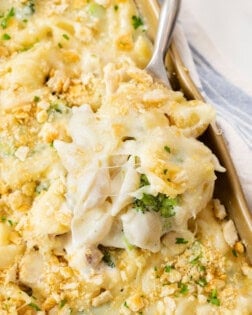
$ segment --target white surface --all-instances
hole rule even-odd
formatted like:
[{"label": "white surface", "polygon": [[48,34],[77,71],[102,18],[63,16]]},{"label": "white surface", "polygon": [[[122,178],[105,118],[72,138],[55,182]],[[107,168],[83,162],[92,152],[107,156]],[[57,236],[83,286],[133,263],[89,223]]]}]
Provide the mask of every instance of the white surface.
[{"label": "white surface", "polygon": [[215,50],[215,61],[218,65],[217,68],[222,68],[222,73],[237,85],[243,88],[252,95],[252,1],[250,0],[194,0],[184,0],[182,4],[182,9],[180,19],[184,27],[185,31],[191,26],[191,19],[199,26],[199,31],[203,31],[209,42],[209,49]]}]

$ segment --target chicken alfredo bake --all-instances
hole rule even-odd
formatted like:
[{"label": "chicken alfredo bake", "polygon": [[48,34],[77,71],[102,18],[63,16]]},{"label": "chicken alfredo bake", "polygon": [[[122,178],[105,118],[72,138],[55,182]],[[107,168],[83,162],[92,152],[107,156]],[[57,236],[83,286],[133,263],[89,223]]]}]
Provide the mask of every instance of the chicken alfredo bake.
[{"label": "chicken alfredo bake", "polygon": [[187,101],[180,92],[174,92],[157,83],[143,70],[151,55],[152,45],[146,34],[147,26],[132,0],[29,0],[1,0],[0,5],[0,246],[0,314],[65,314],[252,314],[252,269],[245,261],[243,244],[239,242],[233,222],[227,219],[224,207],[212,197],[216,171],[223,171],[216,158],[207,147],[196,139],[214,118],[215,113],[212,107],[199,101]]}]

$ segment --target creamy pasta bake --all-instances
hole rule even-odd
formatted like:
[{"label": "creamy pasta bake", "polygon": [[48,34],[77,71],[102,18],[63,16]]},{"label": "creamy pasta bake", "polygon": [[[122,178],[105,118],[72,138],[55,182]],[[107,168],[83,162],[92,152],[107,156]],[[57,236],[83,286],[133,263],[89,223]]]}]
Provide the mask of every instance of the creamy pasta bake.
[{"label": "creamy pasta bake", "polygon": [[154,80],[144,69],[152,53],[152,44],[147,35],[148,23],[140,14],[134,0],[1,0],[0,5],[0,314],[38,315],[99,314],[142,314],[146,315],[199,314],[252,314],[252,269],[246,261],[244,245],[239,240],[233,221],[229,219],[223,206],[218,200],[212,198],[216,173],[225,171],[211,151],[197,139],[215,118],[215,110],[204,102],[186,100],[181,92],[173,92]]}]

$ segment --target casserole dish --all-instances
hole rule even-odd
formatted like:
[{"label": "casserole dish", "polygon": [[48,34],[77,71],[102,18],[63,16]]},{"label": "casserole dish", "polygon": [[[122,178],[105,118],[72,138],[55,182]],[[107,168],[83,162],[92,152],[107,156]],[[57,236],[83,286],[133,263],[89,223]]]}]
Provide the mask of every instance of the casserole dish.
[{"label": "casserole dish", "polygon": [[[171,314],[224,312],[228,314],[237,309],[247,315],[251,310],[251,267],[247,264],[244,245],[239,241],[233,221],[226,217],[226,210],[217,199],[211,201],[216,171],[224,171],[217,159],[205,145],[195,138],[204,131],[215,114],[211,106],[199,100],[186,100],[181,92],[172,91],[155,81],[143,70],[151,54],[151,44],[146,32],[154,33],[157,22],[156,2],[116,0],[65,0],[21,1],[9,0],[0,2],[1,16],[0,70],[1,128],[0,164],[1,168],[0,187],[1,191],[0,226],[0,309],[3,314],[23,315],[38,314]],[[174,67],[179,59],[175,57],[168,67]],[[167,59],[172,61],[172,52]]]}]

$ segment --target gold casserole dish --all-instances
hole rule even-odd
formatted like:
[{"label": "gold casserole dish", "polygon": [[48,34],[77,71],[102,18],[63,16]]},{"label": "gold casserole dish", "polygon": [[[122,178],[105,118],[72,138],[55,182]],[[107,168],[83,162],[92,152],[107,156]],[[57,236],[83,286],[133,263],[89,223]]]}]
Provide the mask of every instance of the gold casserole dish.
[{"label": "gold casserole dish", "polygon": [[[235,169],[227,147],[223,137],[217,126],[213,125],[210,125],[202,137],[202,141],[215,153],[222,165],[226,168],[226,172],[218,175],[215,186],[215,197],[219,198],[226,208],[230,216],[234,221],[239,232],[241,238],[246,247],[248,260],[252,263],[252,217],[245,198]],[[203,100],[203,97],[192,80],[189,72],[184,66],[178,51],[176,47],[176,43],[173,42],[170,50],[167,56],[166,63],[168,71],[171,75],[171,80],[172,86],[176,89],[181,89],[187,98],[190,99]],[[147,1],[141,0],[137,0],[136,2],[139,9],[148,21],[150,28],[149,35],[153,40],[156,31],[159,12],[159,6],[157,0],[151,0]]]}]

